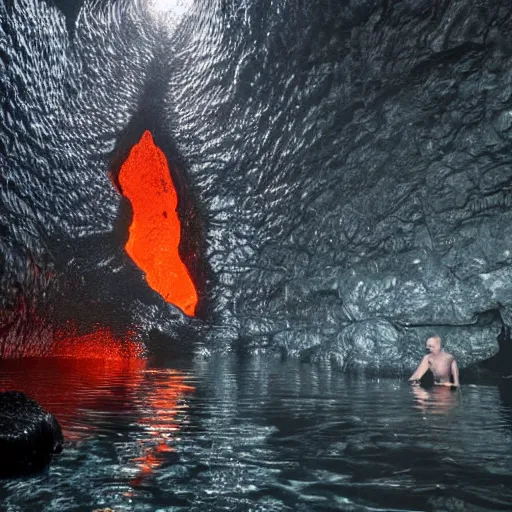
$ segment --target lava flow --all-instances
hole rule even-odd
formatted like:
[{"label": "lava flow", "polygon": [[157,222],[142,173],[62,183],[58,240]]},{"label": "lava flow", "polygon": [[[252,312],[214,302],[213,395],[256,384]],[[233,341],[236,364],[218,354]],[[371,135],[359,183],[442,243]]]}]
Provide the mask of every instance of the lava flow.
[{"label": "lava flow", "polygon": [[178,198],[165,155],[154,143],[150,131],[145,131],[140,140],[133,148],[120,170],[118,179],[123,195],[128,198],[132,205],[133,217],[129,230],[129,239],[125,246],[126,251],[139,268],[145,272],[147,283],[167,301],[177,306],[187,315],[194,316],[198,300],[198,294],[188,271],[179,254],[179,247],[181,231],[181,224],[177,212]]}]

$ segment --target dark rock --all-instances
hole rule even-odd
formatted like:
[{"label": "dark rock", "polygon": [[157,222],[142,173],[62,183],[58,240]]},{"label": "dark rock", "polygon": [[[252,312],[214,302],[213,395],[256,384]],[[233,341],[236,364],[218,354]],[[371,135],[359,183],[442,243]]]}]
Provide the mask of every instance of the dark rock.
[{"label": "dark rock", "polygon": [[[512,167],[510,163],[512,77],[512,21],[509,0],[406,1],[402,2],[317,0],[297,2],[199,2],[181,23],[147,11],[144,2],[84,2],[65,16],[53,3],[28,0],[0,5],[0,98],[0,207],[1,223],[0,254],[2,299],[8,307],[22,294],[27,302],[22,325],[10,318],[0,319],[11,353],[25,354],[30,344],[23,327],[32,325],[28,314],[33,308],[49,317],[86,311],[90,322],[121,318],[144,335],[157,330],[174,338],[188,329],[203,334],[205,352],[212,349],[275,350],[309,359],[331,357],[344,368],[412,370],[421,356],[426,335],[439,333],[463,366],[484,360],[498,353],[497,337],[503,326],[512,328]],[[144,129],[150,129],[172,164],[180,192],[183,248],[191,248],[194,275],[203,276],[204,321],[192,322],[147,289],[144,277],[123,252],[129,215],[110,177]],[[21,292],[8,292],[19,281]]]},{"label": "dark rock", "polygon": [[39,404],[22,393],[17,391],[0,392],[0,477],[13,477],[30,474],[44,469],[51,461],[53,454],[62,452],[63,436],[61,428],[56,418],[42,408]]}]

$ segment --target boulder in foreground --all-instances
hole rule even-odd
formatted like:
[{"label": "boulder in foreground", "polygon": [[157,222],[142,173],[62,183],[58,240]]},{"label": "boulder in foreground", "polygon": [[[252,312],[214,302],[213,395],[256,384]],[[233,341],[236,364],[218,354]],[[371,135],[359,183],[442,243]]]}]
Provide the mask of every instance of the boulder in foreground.
[{"label": "boulder in foreground", "polygon": [[0,392],[0,478],[13,477],[30,474],[44,469],[51,461],[53,454],[62,452],[63,436],[60,425],[55,417],[44,409],[35,401],[18,391]]}]

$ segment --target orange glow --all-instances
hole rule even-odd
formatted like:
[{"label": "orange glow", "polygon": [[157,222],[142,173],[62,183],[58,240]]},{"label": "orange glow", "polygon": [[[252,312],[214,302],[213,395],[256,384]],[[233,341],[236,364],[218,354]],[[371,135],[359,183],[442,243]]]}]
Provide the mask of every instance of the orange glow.
[{"label": "orange glow", "polygon": [[62,427],[65,439],[72,442],[80,441],[93,435],[97,427],[85,419],[92,413],[118,413],[137,416],[137,421],[145,433],[140,442],[140,455],[130,460],[138,472],[131,481],[133,489],[142,485],[147,477],[161,466],[175,449],[187,404],[183,400],[186,395],[195,391],[194,387],[186,384],[184,374],[174,370],[149,370],[144,355],[144,345],[135,340],[131,332],[116,336],[108,326],[96,326],[92,332],[80,333],[72,321],[51,335],[49,328],[44,344],[46,357],[33,357],[41,352],[40,339],[34,339],[24,354],[31,357],[16,358],[16,351],[6,352],[9,345],[3,347],[3,355],[8,354],[6,359],[0,358],[0,392],[15,389],[25,393],[55,415]]},{"label": "orange glow", "polygon": [[25,393],[39,403],[50,412],[55,415],[62,427],[65,439],[71,441],[76,441],[90,436],[94,432],[80,425],[80,415],[89,410],[130,410],[132,395],[141,384],[146,361],[142,359],[117,359],[113,360],[61,358],[23,358],[0,361],[1,380],[0,391],[16,389]]},{"label": "orange glow", "polygon": [[81,335],[76,334],[76,330],[72,325],[56,333],[53,357],[0,360],[0,391],[16,389],[25,393],[55,415],[62,427],[66,441],[78,441],[94,435],[95,425],[83,420],[93,412],[136,414],[145,434],[140,441],[140,456],[130,460],[138,472],[131,482],[135,488],[164,462],[169,453],[175,451],[183,414],[187,408],[183,397],[195,391],[194,387],[186,384],[184,374],[174,370],[152,370],[147,367],[147,360],[140,356],[139,345],[130,339],[117,337],[106,327],[98,327],[96,331]]},{"label": "orange glow", "polygon": [[[97,326],[90,332],[78,334],[76,326],[71,322],[56,330],[51,341],[46,348],[44,358],[32,356],[37,355],[37,351],[27,353],[30,357],[0,361],[2,374],[0,390],[15,389],[22,391],[40,403],[57,417],[62,426],[66,439],[75,440],[81,437],[71,426],[81,410],[89,408],[100,409],[108,403],[110,407],[128,407],[132,390],[140,386],[142,375],[147,363],[143,356],[144,348],[143,344],[133,339],[133,335],[128,332],[121,336],[114,335],[109,327]],[[108,390],[110,385],[115,382],[119,383],[114,396]]]},{"label": "orange glow", "polygon": [[111,360],[134,359],[143,357],[144,353],[144,346],[132,338],[133,334],[128,332],[123,336],[114,336],[109,327],[97,326],[94,331],[83,334],[78,334],[76,327],[72,324],[69,325],[56,331],[49,355],[51,357],[61,357],[77,359],[94,359]]},{"label": "orange glow", "polygon": [[194,316],[198,300],[197,292],[186,267],[180,257],[178,250],[181,224],[177,212],[178,197],[171,176],[165,155],[154,143],[150,131],[145,131],[140,141],[132,149],[128,157],[121,167],[118,178],[122,193],[130,200],[133,211],[133,219],[129,231],[129,238],[125,248],[130,257],[145,272],[148,285],[160,294],[166,301],[174,304],[190,316]]},{"label": "orange glow", "polygon": [[109,326],[94,326],[92,331],[79,334],[76,325],[70,321],[55,330],[49,321],[26,305],[24,298],[20,297],[12,311],[0,310],[0,359],[7,359],[23,357],[60,357],[78,359],[92,359],[113,360],[141,358],[145,356],[145,347],[142,342],[135,340],[133,332],[128,331],[123,334],[114,335]]},{"label": "orange glow", "polygon": [[[176,450],[169,443],[176,442],[181,426],[181,420],[179,416],[188,406],[180,402],[187,393],[193,393],[195,388],[184,383],[184,377],[179,372],[171,371],[166,381],[161,383],[161,373],[154,374],[158,378],[153,391],[147,395],[146,402],[150,407],[150,415],[145,415],[141,417],[138,423],[144,427],[148,436],[141,445],[142,455],[130,461],[137,465],[139,473],[131,482],[133,487],[138,487],[144,482],[145,478],[161,465],[165,459],[165,455]],[[149,372],[146,378],[151,379]]]}]

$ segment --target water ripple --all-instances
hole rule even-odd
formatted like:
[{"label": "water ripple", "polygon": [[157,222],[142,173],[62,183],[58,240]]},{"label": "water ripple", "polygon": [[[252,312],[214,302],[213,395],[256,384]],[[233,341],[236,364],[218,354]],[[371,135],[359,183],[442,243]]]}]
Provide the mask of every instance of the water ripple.
[{"label": "water ripple", "polygon": [[66,448],[46,473],[31,478],[4,482],[0,487],[0,497],[7,511],[19,510],[36,503],[40,510],[89,510],[107,506],[117,510],[155,510],[173,506],[173,510],[367,510],[509,510],[512,503],[512,449],[510,443],[512,417],[507,397],[495,386],[463,387],[459,393],[445,389],[415,390],[403,382],[391,380],[352,379],[328,370],[269,360],[265,364],[241,365],[227,357],[178,369],[145,365],[132,367],[102,366],[96,361],[64,377],[58,361],[1,362],[0,388],[24,388],[57,414],[66,431]]}]

